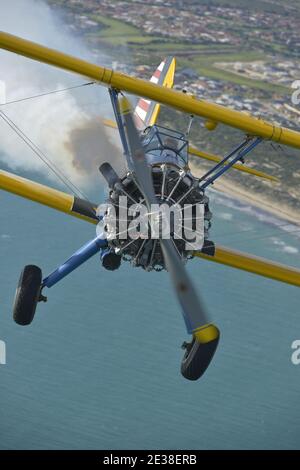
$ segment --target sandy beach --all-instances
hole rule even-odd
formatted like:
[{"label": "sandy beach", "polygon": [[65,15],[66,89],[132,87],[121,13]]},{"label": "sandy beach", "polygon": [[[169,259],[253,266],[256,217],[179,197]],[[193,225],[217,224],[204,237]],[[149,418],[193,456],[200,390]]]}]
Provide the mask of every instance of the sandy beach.
[{"label": "sandy beach", "polygon": [[[234,181],[234,184],[228,177],[222,176],[214,185],[214,189],[231,197],[252,206],[276,216],[276,217],[300,226],[300,212],[292,209],[286,205],[280,204],[280,206],[276,204],[276,202],[268,198],[261,193],[256,193],[248,189],[238,185]],[[190,166],[192,173],[196,176],[201,176],[202,172],[197,166],[190,162]]]}]

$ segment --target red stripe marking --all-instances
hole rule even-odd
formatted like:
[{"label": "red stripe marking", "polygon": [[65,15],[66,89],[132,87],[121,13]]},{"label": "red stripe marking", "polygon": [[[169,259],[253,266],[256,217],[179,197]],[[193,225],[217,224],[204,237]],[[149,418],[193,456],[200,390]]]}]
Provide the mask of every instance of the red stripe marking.
[{"label": "red stripe marking", "polygon": [[142,99],[140,101],[139,99],[138,106],[139,107],[145,111],[147,112],[149,108],[149,104]]}]

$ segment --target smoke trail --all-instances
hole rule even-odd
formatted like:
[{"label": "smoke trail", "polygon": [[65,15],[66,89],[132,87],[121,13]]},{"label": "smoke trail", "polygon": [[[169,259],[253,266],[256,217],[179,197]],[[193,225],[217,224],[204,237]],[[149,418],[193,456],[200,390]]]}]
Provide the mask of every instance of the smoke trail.
[{"label": "smoke trail", "polygon": [[[112,137],[101,124],[99,117],[111,117],[111,108],[106,90],[97,85],[91,85],[67,92],[54,94],[23,102],[0,107],[41,149],[73,182],[86,189],[98,175],[97,167],[104,161],[109,160],[119,169],[122,165],[122,160],[118,144],[114,145],[113,141],[118,138],[117,134]],[[1,0],[0,29],[80,57],[87,60],[96,60],[79,40],[71,36],[55,13],[44,2],[32,0]],[[45,92],[77,85],[86,81],[84,78],[30,60],[4,51],[0,51],[0,79],[6,85],[6,102]],[[4,122],[0,118],[0,160],[10,167],[19,171],[26,170],[42,173],[52,179],[56,178],[49,171]],[[103,57],[106,63],[107,58]]]}]

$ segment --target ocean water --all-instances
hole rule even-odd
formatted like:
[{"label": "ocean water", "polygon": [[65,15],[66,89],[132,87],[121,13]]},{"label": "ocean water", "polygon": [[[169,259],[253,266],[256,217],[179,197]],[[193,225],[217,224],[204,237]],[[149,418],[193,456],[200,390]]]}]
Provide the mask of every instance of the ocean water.
[{"label": "ocean water", "polygon": [[[36,318],[30,327],[19,327],[11,318],[12,302],[20,271],[25,264],[33,263],[41,266],[45,274],[54,268],[86,241],[94,236],[93,226],[1,191],[0,201],[0,339],[7,343],[7,365],[0,365],[0,449],[9,449],[257,449],[300,448],[300,367],[291,363],[291,343],[300,337],[300,289],[197,259],[191,261],[188,267],[213,319],[221,329],[221,342],[213,363],[201,380],[195,383],[184,380],[180,374],[180,364],[183,353],[179,346],[187,337],[179,307],[174,296],[166,273],[146,273],[124,263],[119,271],[110,273],[101,269],[98,259],[94,258],[48,292],[48,303],[39,305]],[[215,222],[210,237],[219,243],[300,267],[299,230],[285,223],[213,192],[211,205]]]}]

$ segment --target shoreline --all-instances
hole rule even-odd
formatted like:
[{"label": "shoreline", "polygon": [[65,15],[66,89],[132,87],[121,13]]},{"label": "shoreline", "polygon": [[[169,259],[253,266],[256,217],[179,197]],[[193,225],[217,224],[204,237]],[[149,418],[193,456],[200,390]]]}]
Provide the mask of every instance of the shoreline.
[{"label": "shoreline", "polygon": [[[223,193],[229,197],[256,208],[263,212],[273,215],[279,219],[290,222],[292,224],[300,226],[300,212],[287,206],[276,206],[274,201],[272,201],[260,193],[255,193],[240,186],[232,182],[227,177],[223,177],[214,184],[213,188],[220,193]],[[197,166],[190,162],[190,169],[195,176],[200,176],[201,170]]]}]

